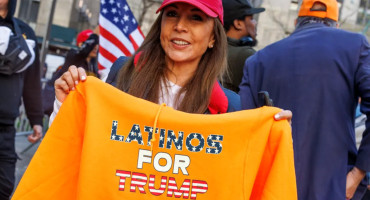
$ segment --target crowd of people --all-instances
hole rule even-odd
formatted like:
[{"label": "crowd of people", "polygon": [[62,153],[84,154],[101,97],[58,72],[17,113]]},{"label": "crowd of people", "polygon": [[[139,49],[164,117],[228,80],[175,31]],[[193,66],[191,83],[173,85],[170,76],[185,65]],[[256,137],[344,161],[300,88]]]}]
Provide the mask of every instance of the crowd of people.
[{"label": "crowd of people", "polygon": [[[339,8],[337,0],[303,0],[296,22],[296,30],[288,37],[270,45],[259,51],[253,49],[257,42],[257,33],[254,15],[263,12],[265,8],[256,8],[247,0],[164,0],[157,12],[159,15],[137,52],[131,58],[121,57],[113,65],[107,79],[108,83],[129,94],[159,104],[164,103],[174,109],[190,113],[207,114],[217,114],[261,107],[266,104],[259,99],[259,91],[268,91],[274,105],[284,110],[275,115],[275,120],[291,120],[298,199],[352,199],[363,200],[370,199],[369,188],[365,173],[370,171],[370,138],[369,129],[365,128],[360,146],[356,148],[354,121],[359,98],[361,98],[360,110],[369,118],[366,122],[366,127],[370,125],[370,47],[366,38],[362,35],[338,29]],[[43,114],[38,49],[31,43],[37,43],[34,32],[23,22],[13,17],[16,0],[0,0],[0,42],[8,37],[9,45],[2,51],[4,44],[0,43],[0,82],[2,86],[0,90],[0,140],[0,199],[9,199],[14,187],[14,173],[17,156],[14,147],[15,130],[14,125],[15,118],[19,115],[18,109],[22,96],[26,108],[27,114],[34,131],[29,137],[30,142],[35,142],[42,137],[42,120]],[[46,85],[53,91],[46,112],[50,117],[51,124],[69,93],[74,90],[80,81],[85,81],[87,76],[92,75],[99,77],[96,66],[96,55],[98,48],[98,35],[90,30],[81,33],[77,50],[73,50],[67,55],[65,64]],[[11,43],[24,41],[25,55],[16,57],[21,61],[15,60],[3,62],[15,50]],[[223,95],[227,99],[215,98],[215,93]],[[21,55],[23,48],[17,54]]]}]

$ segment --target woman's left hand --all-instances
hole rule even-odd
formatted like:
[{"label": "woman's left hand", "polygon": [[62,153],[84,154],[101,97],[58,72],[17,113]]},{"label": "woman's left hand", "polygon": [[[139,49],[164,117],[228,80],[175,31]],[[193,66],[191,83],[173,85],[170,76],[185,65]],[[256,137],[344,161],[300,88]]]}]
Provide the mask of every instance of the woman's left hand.
[{"label": "woman's left hand", "polygon": [[276,119],[277,121],[286,119],[291,124],[292,115],[293,115],[291,111],[289,110],[282,110],[281,112],[277,113],[274,117],[275,121]]}]

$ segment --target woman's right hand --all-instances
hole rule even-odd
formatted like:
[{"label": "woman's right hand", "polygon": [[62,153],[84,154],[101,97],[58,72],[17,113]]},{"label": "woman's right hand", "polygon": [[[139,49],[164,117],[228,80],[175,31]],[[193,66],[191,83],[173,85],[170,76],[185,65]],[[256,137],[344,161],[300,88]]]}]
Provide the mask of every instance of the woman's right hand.
[{"label": "woman's right hand", "polygon": [[82,68],[81,67],[77,68],[76,66],[72,65],[68,68],[68,71],[64,73],[61,77],[56,80],[54,84],[55,90],[56,99],[61,102],[65,102],[64,101],[69,93],[71,91],[75,90],[75,88],[80,81],[85,81],[86,79],[86,71]]}]

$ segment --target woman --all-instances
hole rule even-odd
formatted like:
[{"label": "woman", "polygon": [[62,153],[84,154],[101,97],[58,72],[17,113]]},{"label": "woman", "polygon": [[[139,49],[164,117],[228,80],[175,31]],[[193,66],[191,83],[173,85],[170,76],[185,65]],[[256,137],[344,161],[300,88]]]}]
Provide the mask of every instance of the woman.
[{"label": "woman", "polygon": [[[217,81],[225,71],[227,42],[223,27],[223,9],[221,0],[164,0],[159,10],[160,14],[135,56],[131,58],[119,72],[117,87],[130,94],[156,103],[165,103],[175,109],[191,113],[221,113],[239,110],[240,100],[238,95],[220,87]],[[56,96],[57,101],[63,102],[68,94],[79,82],[87,79],[84,69],[71,66],[67,72],[55,82]],[[277,118],[291,118],[291,111],[282,111]],[[226,96],[226,101],[221,100]]]}]

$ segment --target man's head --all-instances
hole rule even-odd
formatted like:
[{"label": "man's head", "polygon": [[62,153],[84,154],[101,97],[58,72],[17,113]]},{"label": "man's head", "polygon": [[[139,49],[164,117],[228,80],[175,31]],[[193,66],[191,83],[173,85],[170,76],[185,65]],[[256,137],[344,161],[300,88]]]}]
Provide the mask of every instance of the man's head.
[{"label": "man's head", "polygon": [[257,22],[253,19],[253,15],[265,11],[265,8],[254,8],[248,0],[223,0],[224,12],[224,27],[226,32],[229,37],[236,39],[240,39],[244,37],[250,37],[255,41],[257,33],[256,28]]},{"label": "man's head", "polygon": [[8,8],[8,0],[0,0],[0,15],[3,19],[4,18],[7,16]]},{"label": "man's head", "polygon": [[331,27],[337,26],[337,24],[339,16],[339,12],[337,0],[303,0],[298,14],[297,25],[301,24],[304,21],[308,21],[308,20],[321,22],[328,26],[333,26]]}]

